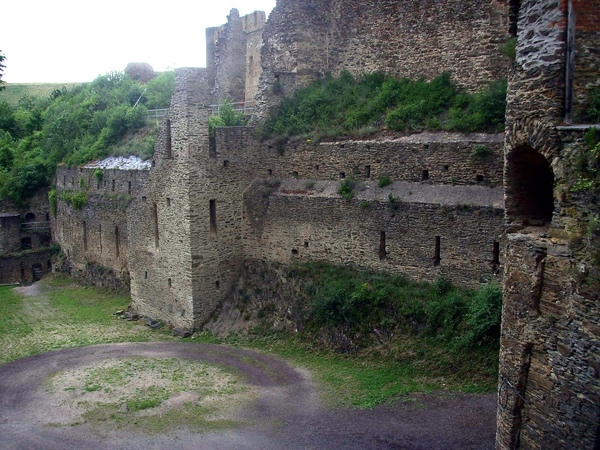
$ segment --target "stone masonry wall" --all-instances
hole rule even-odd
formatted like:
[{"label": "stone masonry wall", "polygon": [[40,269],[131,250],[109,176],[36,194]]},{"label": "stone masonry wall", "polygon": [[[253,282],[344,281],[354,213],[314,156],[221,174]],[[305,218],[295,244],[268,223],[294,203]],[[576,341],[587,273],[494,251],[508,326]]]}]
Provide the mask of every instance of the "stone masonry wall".
[{"label": "stone masonry wall", "polygon": [[597,256],[600,243],[600,230],[594,225],[600,215],[597,190],[574,189],[581,172],[581,159],[590,152],[583,137],[589,126],[571,127],[562,125],[568,105],[565,95],[569,85],[566,67],[569,55],[566,39],[572,22],[568,18],[569,2],[575,13],[577,52],[575,56],[574,87],[574,111],[581,109],[581,101],[598,78],[597,61],[590,62],[600,45],[600,40],[588,12],[600,10],[600,3],[559,0],[541,2],[521,1],[518,17],[516,61],[509,76],[505,174],[506,212],[509,231],[505,256],[504,292],[500,362],[500,389],[496,445],[498,449],[596,448],[600,439],[600,385],[597,381],[600,377],[600,269]]},{"label": "stone masonry wall", "polygon": [[[246,258],[286,264],[304,261],[322,261],[337,265],[351,265],[366,269],[404,274],[416,280],[434,282],[440,275],[459,285],[474,286],[494,278],[501,265],[500,257],[494,264],[494,241],[498,246],[503,236],[503,209],[477,205],[466,207],[460,206],[402,202],[392,203],[387,198],[346,200],[337,195],[324,196],[314,192],[300,193],[279,190],[270,196],[266,208],[251,197],[255,194],[252,189],[247,192],[247,228],[244,234]],[[439,253],[436,258],[436,236]],[[413,189],[420,189],[416,182]]]},{"label": "stone masonry wall", "polygon": [[[314,145],[303,141],[292,141],[282,150],[255,138],[251,127],[230,127],[216,130],[216,181],[219,197],[217,210],[232,205],[225,217],[217,214],[219,233],[224,222],[227,228],[240,221],[239,211],[244,210],[244,230],[226,231],[230,238],[244,240],[243,254],[246,258],[288,263],[302,257],[336,263],[354,263],[371,269],[402,272],[426,280],[441,274],[458,283],[473,285],[497,272],[500,262],[493,267],[494,242],[502,241],[503,204],[501,190],[477,185],[476,173],[484,174],[486,183],[498,186],[501,181],[501,136],[432,134],[415,136],[402,140],[347,141]],[[328,196],[321,196],[314,186],[325,180],[339,180],[341,173],[372,190],[357,194],[364,197],[347,203],[337,193],[339,182],[330,182]],[[381,231],[390,232],[394,256],[379,261]],[[405,181],[404,185],[395,184],[387,190],[375,189],[377,179],[387,174],[396,182]],[[440,237],[444,263],[434,267],[435,235]],[[487,145],[491,154],[485,158],[471,157],[474,145]],[[452,200],[451,183],[485,193],[461,192]],[[468,273],[458,269],[468,259],[472,268]],[[281,179],[287,187],[273,194]],[[250,185],[255,177],[264,177],[267,181]],[[390,207],[389,195],[395,195],[398,203]],[[425,168],[429,173],[429,180],[421,182]],[[364,216],[369,217],[369,225],[365,225]],[[448,234],[442,229],[455,229]],[[348,236],[347,244],[340,236]],[[430,212],[435,219],[428,219]]]},{"label": "stone masonry wall", "polygon": [[19,252],[21,249],[21,226],[20,217],[18,214],[4,213],[0,213],[0,254]]},{"label": "stone masonry wall", "polygon": [[259,79],[262,72],[260,61],[260,51],[262,44],[262,32],[265,22],[265,13],[258,11],[240,18],[238,9],[232,9],[228,17],[227,23],[219,27],[208,28],[206,32],[207,50],[207,68],[215,104],[227,100],[236,102],[253,100],[256,93]]},{"label": "stone masonry wall", "polygon": [[[234,168],[242,164],[245,171],[252,171],[254,177],[280,179],[294,178],[335,180],[344,177],[360,180],[376,180],[387,175],[394,181],[425,181],[431,184],[461,185],[478,184],[495,187],[502,184],[503,136],[499,134],[474,134],[464,135],[453,133],[424,133],[397,139],[350,140],[315,144],[301,140],[290,141],[283,148],[270,141],[262,142],[255,136],[251,127],[222,127],[216,129],[216,164],[220,167],[219,178],[230,175]],[[477,156],[477,150],[485,149],[485,156]],[[237,179],[239,173],[234,172],[232,179]]]},{"label": "stone masonry wall", "polygon": [[46,250],[35,250],[22,253],[15,255],[0,255],[0,284],[20,284],[25,285],[30,284],[35,281],[35,277],[51,272],[52,268],[51,260],[53,256],[53,250],[44,249]]},{"label": "stone masonry wall", "polygon": [[192,329],[200,327],[209,317],[219,302],[226,296],[237,273],[232,273],[241,262],[239,234],[241,209],[227,193],[228,186],[225,180],[216,180],[216,160],[209,145],[208,120],[212,97],[205,69],[181,69],[176,71],[176,89],[173,96],[168,119],[159,134],[155,151],[155,166],[151,171],[147,186],[147,198],[135,198],[130,215],[130,260],[133,306],[142,313],[168,322],[177,327]]},{"label": "stone masonry wall", "polygon": [[372,0],[357,2],[338,0],[280,0],[270,16],[264,32],[265,45],[262,54],[263,76],[260,87],[258,117],[264,117],[271,106],[278,104],[278,93],[285,93],[289,88],[281,89],[281,83],[287,84],[291,75],[296,86],[303,86],[329,73],[336,75],[346,69],[355,75],[381,70],[400,77],[431,79],[445,72],[451,72],[452,79],[469,90],[478,90],[491,80],[503,78],[509,62],[500,49],[508,37],[509,21],[508,1],[413,0],[408,1],[388,0]]},{"label": "stone masonry wall", "polygon": [[600,49],[598,45],[600,30],[600,0],[573,0],[572,5],[575,12],[575,56],[573,96],[574,106],[574,123],[590,123],[590,118],[585,115],[584,111],[588,107],[590,99],[590,88],[600,88]]},{"label": "stone masonry wall", "polygon": [[[127,221],[127,211],[134,195],[139,195],[143,190],[143,186],[148,174],[148,170],[127,170],[107,169],[101,170],[102,178],[96,176],[96,169],[88,168],[59,168],[57,172],[57,210],[53,228],[54,238],[68,259],[67,267],[73,274],[87,279],[95,284],[114,287],[128,286],[129,281],[128,256],[127,248],[129,235]],[[88,199],[87,205],[81,209],[77,209],[65,199],[64,194],[71,194],[84,191]],[[98,273],[98,267],[107,277],[91,275],[91,271]]]}]

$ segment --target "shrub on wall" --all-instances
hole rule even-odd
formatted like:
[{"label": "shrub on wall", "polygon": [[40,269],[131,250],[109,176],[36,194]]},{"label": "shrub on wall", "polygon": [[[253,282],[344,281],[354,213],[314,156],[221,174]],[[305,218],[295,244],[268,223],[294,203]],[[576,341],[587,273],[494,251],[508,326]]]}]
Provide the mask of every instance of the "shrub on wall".
[{"label": "shrub on wall", "polygon": [[245,126],[247,121],[243,111],[238,111],[230,101],[224,101],[219,107],[219,115],[214,115],[209,117],[209,136],[214,137],[215,129],[216,127],[235,126]]},{"label": "shrub on wall", "polygon": [[487,89],[475,94],[463,93],[446,73],[430,81],[420,80],[397,79],[380,72],[366,74],[356,79],[348,72],[343,72],[338,78],[328,77],[300,90],[292,97],[283,100],[278,110],[271,115],[262,130],[263,136],[296,136],[310,133],[315,136],[336,137],[345,134],[362,134],[366,129],[377,130],[384,126],[393,130],[411,132],[427,129],[457,131],[502,131],[504,126],[506,81],[493,82]]},{"label": "shrub on wall", "polygon": [[64,191],[59,194],[59,199],[72,206],[76,209],[79,210],[83,209],[88,203],[88,197],[86,192],[80,191],[74,192],[68,191]]},{"label": "shrub on wall", "polygon": [[353,185],[351,181],[347,179],[344,179],[340,184],[338,191],[338,194],[342,196],[344,198],[348,200],[351,200],[354,196],[355,194]]},{"label": "shrub on wall", "polygon": [[392,182],[392,180],[390,176],[382,176],[378,181],[378,187],[383,188],[391,184]]}]

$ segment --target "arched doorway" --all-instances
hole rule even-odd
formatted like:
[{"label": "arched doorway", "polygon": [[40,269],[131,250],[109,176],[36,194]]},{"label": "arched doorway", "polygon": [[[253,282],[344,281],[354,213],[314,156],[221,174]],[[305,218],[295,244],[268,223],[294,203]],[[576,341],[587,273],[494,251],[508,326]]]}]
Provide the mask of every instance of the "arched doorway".
[{"label": "arched doorway", "polygon": [[550,165],[544,156],[531,147],[527,146],[520,146],[510,151],[506,157],[505,189],[506,197],[506,215],[509,223],[514,224],[540,226],[548,225],[552,220],[554,205],[553,190],[554,176]]}]

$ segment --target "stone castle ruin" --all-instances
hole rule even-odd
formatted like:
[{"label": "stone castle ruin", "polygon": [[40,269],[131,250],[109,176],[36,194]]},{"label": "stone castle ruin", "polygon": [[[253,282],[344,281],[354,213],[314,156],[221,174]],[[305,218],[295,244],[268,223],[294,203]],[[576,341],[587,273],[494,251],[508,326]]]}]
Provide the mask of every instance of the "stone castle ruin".
[{"label": "stone castle ruin", "polygon": [[[587,169],[580,161],[589,153],[585,112],[592,89],[600,86],[600,0],[472,0],[401,1],[279,0],[267,21],[262,11],[242,17],[233,9],[225,25],[207,30],[207,68],[178,69],[170,110],[160,129],[153,160],[146,165],[125,161],[57,170],[56,191],[87,191],[90,202],[81,209],[59,199],[52,234],[65,253],[63,267],[96,283],[112,287],[129,286],[135,310],[183,329],[200,329],[228,296],[247,265],[257,262],[287,265],[304,261],[319,261],[407,275],[428,282],[442,276],[457,284],[471,286],[494,279],[504,282],[497,448],[598,448],[600,436],[599,261],[599,190],[574,188]],[[495,79],[509,77],[506,134],[423,133],[401,137],[378,137],[317,143],[292,139],[283,148],[255,136],[252,126],[217,128],[214,139],[209,138],[208,121],[214,106],[226,99],[252,108],[251,125],[261,124],[283,97],[329,73],[337,75],[344,69],[355,75],[380,70],[401,77],[430,79],[446,72],[467,91],[476,91]],[[364,186],[351,201],[337,194],[341,179],[352,177]],[[509,39],[516,41],[516,58],[511,62],[499,49]],[[476,146],[487,146],[488,157],[473,157]],[[380,189],[376,181],[386,175],[394,182]]]}]

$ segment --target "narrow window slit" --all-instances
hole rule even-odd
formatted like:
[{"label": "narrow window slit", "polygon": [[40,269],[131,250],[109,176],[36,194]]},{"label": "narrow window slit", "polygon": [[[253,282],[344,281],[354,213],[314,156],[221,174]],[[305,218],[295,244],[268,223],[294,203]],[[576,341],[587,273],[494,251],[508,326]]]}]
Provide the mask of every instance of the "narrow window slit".
[{"label": "narrow window slit", "polygon": [[436,266],[440,265],[441,259],[441,240],[440,236],[435,236],[435,238],[434,259],[433,257],[434,266]]},{"label": "narrow window slit", "polygon": [[386,245],[386,232],[381,230],[380,234],[379,251],[379,256],[380,260],[382,260],[386,258],[388,253],[387,254]]},{"label": "narrow window slit", "polygon": [[217,235],[217,229],[216,208],[216,200],[212,199],[209,202],[210,225],[210,230],[211,234],[213,237]]}]

